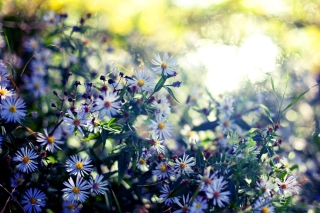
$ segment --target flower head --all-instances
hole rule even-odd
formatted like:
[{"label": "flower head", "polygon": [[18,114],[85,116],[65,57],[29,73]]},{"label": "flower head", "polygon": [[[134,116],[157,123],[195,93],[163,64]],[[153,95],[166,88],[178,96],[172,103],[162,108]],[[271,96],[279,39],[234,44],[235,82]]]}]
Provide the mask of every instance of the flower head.
[{"label": "flower head", "polygon": [[105,191],[109,189],[106,187],[110,184],[106,181],[102,181],[104,177],[103,175],[97,175],[95,179],[94,179],[91,177],[90,181],[89,179],[89,184],[91,188],[91,193],[93,192],[97,194],[105,194]]},{"label": "flower head", "polygon": [[169,205],[173,203],[178,203],[179,201],[180,196],[175,197],[171,197],[172,190],[171,192],[169,185],[165,185],[163,186],[162,187],[160,191],[162,194],[160,196],[161,199],[165,201],[163,202],[167,205]]},{"label": "flower head", "polygon": [[173,176],[174,172],[172,168],[167,162],[163,162],[159,163],[155,162],[158,164],[155,169],[155,170],[152,171],[152,174],[156,176],[157,176],[158,180],[163,180],[161,179],[169,178],[172,174]]},{"label": "flower head", "polygon": [[18,122],[26,116],[25,103],[23,100],[18,98],[14,97],[11,96],[2,101],[1,117],[7,121],[8,122]]},{"label": "flower head", "polygon": [[172,130],[172,126],[171,122],[167,122],[166,119],[160,116],[156,116],[156,120],[151,120],[151,125],[149,126],[153,129],[152,130],[153,135],[157,135],[160,139],[166,140],[170,139]]},{"label": "flower head", "polygon": [[118,111],[121,107],[121,102],[116,100],[119,98],[115,93],[108,91],[107,91],[97,98],[93,110],[99,110],[102,115],[105,115],[109,117],[110,118],[118,114]]},{"label": "flower head", "polygon": [[32,159],[34,159],[38,158],[38,155],[32,150],[28,150],[28,148],[27,147],[23,147],[19,150],[21,151],[18,151],[13,159],[13,161],[18,162],[20,163],[17,165],[17,169],[21,171],[27,173],[32,172],[38,167],[35,165],[39,164]]},{"label": "flower head", "polygon": [[275,179],[275,180],[278,185],[280,192],[282,195],[286,195],[290,196],[294,194],[299,194],[300,186],[300,185],[296,180],[296,178],[292,175],[286,175],[283,182],[278,178]]},{"label": "flower head", "polygon": [[222,208],[226,205],[223,203],[229,203],[230,200],[228,196],[228,195],[232,194],[228,191],[222,192],[222,190],[227,186],[225,185],[229,182],[223,180],[223,177],[219,177],[221,178],[215,178],[213,182],[212,187],[208,188],[208,189],[206,192],[206,194],[208,198],[209,199],[213,198],[213,205],[216,206],[218,205],[221,209]]},{"label": "flower head", "polygon": [[82,176],[89,174],[93,170],[92,167],[91,169],[92,165],[90,165],[91,161],[92,160],[86,157],[84,159],[77,155],[70,156],[70,159],[67,160],[66,163],[66,171],[73,175]]},{"label": "flower head", "polygon": [[45,149],[51,152],[53,152],[57,149],[61,149],[58,145],[58,144],[62,144],[65,142],[61,141],[60,142],[61,136],[61,134],[57,131],[53,132],[52,134],[48,134],[46,127],[44,130],[44,134],[40,133],[38,133],[37,142],[38,142],[42,143],[39,145],[43,146],[47,146],[46,147]]},{"label": "flower head", "polygon": [[78,201],[74,201],[64,200],[62,205],[63,205],[62,213],[79,213],[82,208],[82,206]]},{"label": "flower head", "polygon": [[163,58],[162,60],[159,54],[155,54],[155,59],[152,59],[151,63],[157,67],[152,68],[156,73],[160,74],[164,73],[164,75],[174,75],[176,71],[174,69],[178,66],[176,61],[173,56],[170,56],[170,58],[166,52],[163,56]]},{"label": "flower head", "polygon": [[271,205],[271,200],[269,198],[264,200],[264,199],[260,197],[260,198],[257,199],[253,205],[254,210],[253,213],[274,213],[275,211],[274,206]]},{"label": "flower head", "polygon": [[41,212],[41,207],[44,207],[46,204],[45,198],[46,198],[44,193],[36,188],[32,189],[31,187],[30,189],[28,189],[24,195],[21,203],[23,206],[24,211],[28,212],[26,213],[31,213],[35,212],[36,213]]},{"label": "flower head", "polygon": [[149,92],[153,91],[154,85],[155,87],[154,77],[149,71],[141,70],[137,71],[135,71],[135,77],[132,79],[127,79],[129,85],[131,85],[137,88],[138,92],[141,93],[142,91],[146,91]]},{"label": "flower head", "polygon": [[190,211],[190,212],[195,213],[203,213],[205,209],[206,211],[208,207],[207,200],[200,196],[198,196],[194,201],[192,204]]},{"label": "flower head", "polygon": [[83,180],[83,178],[77,175],[76,182],[73,181],[72,177],[69,178],[68,182],[65,181],[63,184],[68,188],[66,188],[61,191],[65,192],[63,196],[63,198],[67,199],[69,201],[80,201],[82,204],[88,197],[89,191],[85,191],[89,189],[90,189],[90,184],[89,186],[86,180]]},{"label": "flower head", "polygon": [[14,95],[13,91],[9,90],[4,86],[3,87],[0,83],[0,96],[1,100],[7,99],[6,98]]},{"label": "flower head", "polygon": [[189,175],[187,174],[193,172],[192,168],[190,167],[195,165],[194,158],[192,157],[191,156],[188,160],[189,155],[185,155],[185,153],[184,152],[183,158],[175,159],[174,168],[175,166],[175,172],[177,172],[181,174],[184,174]]},{"label": "flower head", "polygon": [[70,111],[72,110],[68,110],[68,115],[71,117],[65,117],[63,118],[64,122],[68,127],[68,130],[69,134],[72,134],[74,131],[76,127],[79,132],[80,132],[83,137],[84,135],[84,133],[81,127],[85,127],[85,129],[88,125],[88,121],[85,116],[85,112],[84,111],[80,111],[77,115],[78,116],[74,116],[74,114]]}]

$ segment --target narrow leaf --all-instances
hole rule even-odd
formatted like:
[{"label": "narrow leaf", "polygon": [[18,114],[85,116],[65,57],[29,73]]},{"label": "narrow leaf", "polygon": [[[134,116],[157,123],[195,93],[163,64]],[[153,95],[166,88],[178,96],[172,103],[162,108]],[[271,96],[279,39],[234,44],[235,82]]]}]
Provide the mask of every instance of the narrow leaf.
[{"label": "narrow leaf", "polygon": [[166,80],[165,76],[164,78],[163,76],[157,83],[154,89],[154,93],[159,91],[163,86]]},{"label": "narrow leaf", "polygon": [[123,180],[124,176],[127,172],[131,158],[131,152],[127,149],[126,148],[122,150],[120,156],[119,154],[118,163],[118,185],[120,185],[122,180]]},{"label": "narrow leaf", "polygon": [[168,91],[171,96],[179,103],[180,103],[174,95],[173,91],[168,87],[166,85],[164,88]]},{"label": "narrow leaf", "polygon": [[274,123],[271,117],[271,114],[269,110],[265,105],[261,104],[259,106],[264,109],[265,112],[269,120],[273,123]]}]

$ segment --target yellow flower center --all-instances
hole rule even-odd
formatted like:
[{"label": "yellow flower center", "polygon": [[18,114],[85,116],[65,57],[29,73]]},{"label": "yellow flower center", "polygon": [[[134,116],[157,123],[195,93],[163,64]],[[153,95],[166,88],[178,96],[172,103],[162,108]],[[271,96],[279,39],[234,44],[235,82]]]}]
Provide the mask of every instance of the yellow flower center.
[{"label": "yellow flower center", "polygon": [[141,87],[144,86],[145,83],[143,79],[139,79],[141,80],[138,80],[137,84],[139,84],[137,85]]},{"label": "yellow flower center", "polygon": [[197,203],[199,204],[196,204],[196,208],[199,209],[201,208],[201,204]]},{"label": "yellow flower center", "polygon": [[163,172],[166,172],[167,171],[167,167],[164,165],[162,165],[160,169],[162,173]]},{"label": "yellow flower center", "polygon": [[83,167],[83,166],[82,162],[77,162],[75,167],[78,169],[82,169]]},{"label": "yellow flower center", "polygon": [[261,209],[261,213],[268,213],[269,212],[268,207],[264,207]]},{"label": "yellow flower center", "polygon": [[140,158],[139,161],[140,164],[145,164],[146,161],[144,160],[146,159]]},{"label": "yellow flower center", "polygon": [[286,163],[284,164],[286,168],[289,168],[289,163]]},{"label": "yellow flower center", "polygon": [[78,187],[74,187],[72,190],[72,191],[74,194],[78,194],[80,190],[79,189]]},{"label": "yellow flower center", "polygon": [[72,203],[71,203],[69,204],[68,204],[67,208],[71,210],[73,210],[74,207]]},{"label": "yellow flower center", "polygon": [[154,144],[154,146],[157,146],[159,144],[158,140],[153,140]]},{"label": "yellow flower center", "polygon": [[41,88],[40,87],[40,86],[37,82],[35,85],[34,83],[34,88],[37,89]]},{"label": "yellow flower center", "polygon": [[163,130],[165,127],[165,123],[161,122],[158,124],[158,129]]},{"label": "yellow flower center", "polygon": [[17,110],[15,106],[10,106],[9,109],[9,111],[14,113],[15,111],[16,113],[16,109]]},{"label": "yellow flower center", "polygon": [[36,198],[32,198],[31,197],[30,202],[32,205],[36,204],[37,200]]},{"label": "yellow flower center", "polygon": [[26,156],[22,158],[22,162],[26,164],[29,164],[30,162],[30,161],[29,157]]},{"label": "yellow flower center", "polygon": [[54,143],[55,140],[53,136],[49,136],[47,140],[50,144]]},{"label": "yellow flower center", "polygon": [[187,167],[186,163],[180,163],[180,167],[181,169],[185,169]]},{"label": "yellow flower center", "polygon": [[0,95],[3,96],[5,96],[7,92],[5,89],[1,89],[0,91]]},{"label": "yellow flower center", "polygon": [[17,181],[20,185],[24,180],[25,179],[19,178],[18,177]]},{"label": "yellow flower center", "polygon": [[161,67],[162,69],[166,69],[168,66],[169,65],[165,62],[162,62]]}]

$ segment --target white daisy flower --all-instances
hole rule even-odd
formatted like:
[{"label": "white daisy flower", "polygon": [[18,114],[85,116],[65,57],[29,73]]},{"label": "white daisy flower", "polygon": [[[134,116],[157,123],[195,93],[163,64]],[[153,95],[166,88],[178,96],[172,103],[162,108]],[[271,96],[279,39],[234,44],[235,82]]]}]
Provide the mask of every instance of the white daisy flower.
[{"label": "white daisy flower", "polygon": [[14,158],[13,156],[13,161],[17,162],[21,162],[17,165],[17,169],[21,171],[27,173],[32,172],[38,167],[35,165],[39,164],[32,159],[34,159],[38,158],[38,155],[32,150],[29,151],[27,147],[22,147],[16,154]]},{"label": "white daisy flower", "polygon": [[5,119],[8,122],[18,122],[26,116],[25,103],[23,100],[18,98],[14,97],[11,96],[2,101],[1,108],[1,118]]},{"label": "white daisy flower", "polygon": [[99,110],[102,115],[106,115],[110,118],[118,114],[118,111],[121,107],[121,103],[120,101],[116,101],[119,97],[115,94],[109,91],[106,92],[102,94],[103,95],[98,97],[100,98],[97,98],[93,110]]},{"label": "white daisy flower", "polygon": [[141,170],[143,172],[150,170],[148,169],[147,160],[144,156],[142,156],[138,159],[137,164],[137,168]]},{"label": "white daisy flower", "polygon": [[299,194],[300,186],[300,185],[296,180],[296,178],[292,175],[286,175],[283,182],[278,178],[275,179],[275,180],[278,185],[280,192],[282,195],[286,195],[290,196],[295,194]]},{"label": "white daisy flower", "polygon": [[92,160],[86,157],[84,159],[77,155],[72,155],[66,162],[66,170],[68,173],[69,171],[71,175],[81,176],[88,175],[93,169],[91,164],[90,166],[91,161]]},{"label": "white daisy flower", "polygon": [[169,114],[170,116],[171,111],[170,107],[170,103],[166,97],[164,96],[160,96],[162,97],[158,100],[153,101],[151,105],[151,106],[155,108],[155,116],[159,116],[168,117]]},{"label": "white daisy flower", "polygon": [[217,171],[213,173],[210,176],[211,167],[207,167],[205,171],[204,170],[204,174],[203,176],[201,175],[197,175],[199,176],[201,180],[196,181],[199,182],[200,182],[201,186],[200,185],[200,190],[198,191],[205,191],[205,192],[209,189],[207,188],[211,188],[213,185],[214,178],[216,177],[217,173]]},{"label": "white daisy flower", "polygon": [[79,176],[76,177],[76,182],[73,181],[72,177],[71,177],[67,180],[70,182],[66,182],[66,180],[63,184],[68,188],[63,189],[62,192],[64,192],[63,198],[68,200],[69,201],[80,201],[82,204],[88,197],[89,191],[86,191],[90,189],[90,185],[88,185],[88,182],[81,177]]},{"label": "white daisy flower", "polygon": [[57,24],[59,20],[59,16],[56,15],[55,12],[51,11],[49,12],[43,16],[43,20],[48,24],[51,25],[55,25]]},{"label": "white daisy flower", "polygon": [[172,168],[167,162],[163,162],[159,163],[156,162],[157,164],[156,168],[152,172],[153,175],[157,176],[157,179],[160,180],[167,178],[168,178],[174,174],[174,172]]},{"label": "white daisy flower", "polygon": [[78,113],[76,117],[74,115],[71,111],[72,110],[68,110],[68,115],[72,118],[66,117],[63,118],[64,122],[68,127],[68,129],[69,135],[73,133],[75,129],[76,128],[84,137],[84,133],[81,127],[83,127],[87,128],[88,124],[87,126],[88,121],[86,118],[85,113],[82,111]]},{"label": "white daisy flower", "polygon": [[158,135],[152,135],[151,140],[152,148],[154,148],[158,154],[159,153],[165,154],[165,146],[163,145],[164,141],[160,139]]},{"label": "white daisy flower", "polygon": [[46,200],[46,198],[44,193],[36,188],[32,189],[28,189],[24,195],[22,200],[21,203],[23,206],[24,211],[25,211],[28,213],[36,213],[41,212],[41,207],[44,207],[46,204],[45,198]]},{"label": "white daisy flower", "polygon": [[189,155],[185,155],[185,153],[184,152],[183,158],[175,159],[174,168],[175,166],[175,172],[180,173],[178,174],[183,174],[188,175],[188,174],[193,172],[193,169],[192,171],[191,166],[195,166],[194,158],[192,157],[191,156],[188,160]]},{"label": "white daisy flower", "polygon": [[232,97],[227,96],[219,103],[219,107],[218,108],[220,112],[221,113],[225,116],[230,117],[234,111],[234,106],[233,108],[234,100]]},{"label": "white daisy flower", "polygon": [[14,95],[13,91],[11,90],[7,90],[7,89],[4,85],[3,87],[0,83],[0,96],[1,100],[7,99],[6,98]]},{"label": "white daisy flower", "polygon": [[225,207],[225,203],[226,204],[230,202],[228,195],[232,194],[228,191],[222,192],[222,191],[226,186],[228,182],[223,180],[223,177],[219,177],[221,178],[215,178],[212,184],[212,187],[209,187],[206,192],[207,198],[209,199],[213,198],[213,205],[216,206],[218,205],[221,208]]},{"label": "white daisy flower", "polygon": [[175,70],[178,66],[176,61],[173,57],[172,55],[170,58],[166,52],[163,56],[163,58],[162,60],[159,54],[155,54],[155,59],[152,59],[151,63],[157,66],[153,68],[152,68],[156,73],[160,74],[164,73],[164,75],[173,75],[177,72]]},{"label": "white daisy flower", "polygon": [[289,162],[287,158],[283,157],[284,158],[280,159],[280,163],[285,167],[286,171],[290,171],[290,166]]},{"label": "white daisy flower", "polygon": [[262,175],[258,181],[256,182],[257,186],[257,189],[261,190],[262,191],[263,191],[265,196],[271,196],[271,192],[274,188],[275,187],[274,184],[273,184],[269,181],[267,176],[266,175]]},{"label": "white daisy flower", "polygon": [[156,121],[152,120],[150,120],[152,124],[149,126],[153,129],[152,130],[153,135],[157,135],[160,138],[164,140],[166,140],[170,139],[172,130],[172,126],[171,122],[167,122],[164,118],[160,116],[156,116]]},{"label": "white daisy flower", "polygon": [[58,145],[58,144],[62,144],[65,142],[61,141],[60,142],[61,136],[60,132],[56,131],[49,135],[46,128],[44,130],[44,134],[40,133],[38,133],[37,142],[42,143],[39,145],[43,146],[47,146],[45,148],[45,150],[52,152],[56,151],[56,149],[61,149]]},{"label": "white daisy flower", "polygon": [[197,196],[197,197],[192,204],[191,208],[190,209],[190,213],[203,213],[205,209],[206,211],[208,208],[207,200],[201,197],[202,196]]},{"label": "white daisy flower", "polygon": [[253,205],[254,210],[253,213],[275,213],[274,205],[273,207],[271,204],[271,200],[269,199],[265,199],[267,200],[263,201],[263,198],[258,198]]},{"label": "white daisy flower", "polygon": [[218,122],[222,132],[225,133],[226,133],[235,129],[236,127],[236,125],[235,125],[233,120],[229,119],[231,118],[227,116],[222,116]]},{"label": "white daisy flower", "polygon": [[164,201],[165,204],[168,205],[175,203],[177,204],[179,202],[180,196],[174,197],[168,197],[171,195],[172,191],[170,191],[170,189],[169,185],[165,185],[161,187],[160,193],[163,193],[160,196],[161,200]]},{"label": "white daisy flower", "polygon": [[102,181],[104,177],[105,176],[101,175],[98,174],[94,180],[91,176],[91,179],[89,180],[89,184],[91,188],[91,193],[93,192],[97,194],[105,194],[105,191],[109,189],[106,187],[110,184],[106,181]]},{"label": "white daisy flower", "polygon": [[176,204],[182,208],[180,209],[179,209],[173,212],[174,213],[184,213],[189,212],[190,207],[189,204],[190,199],[189,197],[189,193],[186,198],[184,194],[182,198],[183,200],[183,204],[182,204],[178,201]]},{"label": "white daisy flower", "polygon": [[133,86],[137,88],[138,92],[140,93],[143,91],[152,92],[154,88],[155,84],[154,80],[154,76],[148,71],[142,70],[138,70],[140,71],[135,71],[135,77],[132,79],[127,79],[128,84]]}]

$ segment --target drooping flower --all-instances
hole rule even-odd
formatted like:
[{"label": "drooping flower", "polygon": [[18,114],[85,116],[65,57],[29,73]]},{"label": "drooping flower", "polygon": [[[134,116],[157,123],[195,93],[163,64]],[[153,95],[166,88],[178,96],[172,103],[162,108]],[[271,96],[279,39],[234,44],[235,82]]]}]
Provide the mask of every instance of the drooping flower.
[{"label": "drooping flower", "polygon": [[149,92],[153,91],[155,84],[154,80],[154,76],[148,71],[142,70],[137,70],[139,71],[135,71],[135,77],[131,79],[128,78],[127,80],[128,84],[133,86],[137,88],[138,92],[141,93],[142,91],[146,91]]},{"label": "drooping flower", "polygon": [[119,98],[115,93],[108,91],[107,91],[97,98],[93,110],[97,110],[101,112],[100,113],[103,115],[109,116],[107,117],[112,118],[112,116],[114,116],[118,114],[118,111],[121,107],[121,102],[116,100]]},{"label": "drooping flower", "polygon": [[183,156],[184,157],[177,159],[175,159],[174,168],[175,166],[175,172],[179,173],[180,174],[184,174],[188,175],[190,173],[194,171],[190,167],[195,165],[194,158],[192,157],[188,158],[189,156],[190,155],[185,155],[185,152]]},{"label": "drooping flower", "polygon": [[174,75],[176,71],[175,70],[178,66],[176,61],[173,56],[171,56],[169,57],[167,53],[164,53],[163,58],[162,60],[159,54],[155,54],[155,59],[153,59],[151,60],[152,64],[156,66],[157,67],[152,68],[156,73],[160,74],[164,73],[164,75]]},{"label": "drooping flower", "polygon": [[66,170],[68,173],[69,171],[71,175],[82,176],[89,174],[93,169],[91,164],[90,166],[91,161],[92,160],[86,157],[84,159],[77,155],[70,156],[70,159],[67,160],[66,163]]},{"label": "drooping flower", "polygon": [[107,193],[104,191],[108,190],[107,186],[110,184],[106,181],[103,181],[104,176],[102,175],[97,175],[95,179],[94,179],[91,177],[90,181],[89,179],[89,184],[91,188],[91,193],[93,192],[97,194],[103,194]]},{"label": "drooping flower", "polygon": [[44,130],[44,134],[40,133],[38,133],[37,142],[38,142],[42,143],[39,145],[44,146],[46,146],[45,149],[51,152],[57,151],[55,150],[57,149],[61,149],[58,145],[58,144],[62,144],[65,142],[61,141],[60,142],[61,136],[61,134],[57,131],[53,132],[52,134],[48,134],[46,127]]},{"label": "drooping flower", "polygon": [[22,147],[16,154],[13,158],[13,161],[18,162],[20,163],[17,165],[17,169],[21,171],[27,173],[32,172],[38,167],[35,165],[39,164],[33,160],[39,157],[38,156],[33,150],[28,150],[28,148],[26,147]]},{"label": "drooping flower", "polygon": [[80,201],[82,204],[88,197],[90,186],[86,180],[79,176],[76,177],[76,182],[74,182],[72,177],[69,178],[67,183],[66,180],[63,184],[68,188],[66,188],[62,190],[64,193],[63,198],[68,200],[69,201]]},{"label": "drooping flower", "polygon": [[5,86],[9,84],[10,81],[8,80],[9,74],[8,75],[6,68],[7,70],[7,67],[3,61],[1,59],[0,61],[0,84],[1,86]]},{"label": "drooping flower", "polygon": [[21,203],[23,206],[24,211],[25,211],[28,213],[36,213],[41,212],[41,208],[45,206],[46,204],[45,198],[46,200],[46,198],[44,193],[36,188],[32,189],[31,187],[30,189],[28,189],[24,195],[22,200]]},{"label": "drooping flower", "polygon": [[163,193],[160,196],[160,197],[164,202],[167,205],[173,204],[173,203],[177,204],[179,202],[180,196],[172,197],[170,197],[170,196],[172,192],[170,189],[169,185],[165,185],[161,187],[160,193]]},{"label": "drooping flower", "polygon": [[1,118],[5,119],[8,122],[14,122],[14,123],[18,122],[26,116],[25,103],[23,100],[18,98],[14,97],[11,96],[2,101]]},{"label": "drooping flower", "polygon": [[217,206],[217,205],[221,208],[225,207],[225,204],[229,203],[230,199],[228,196],[228,195],[232,194],[228,191],[221,192],[223,191],[226,186],[228,182],[222,179],[224,178],[222,177],[218,178],[215,178],[212,184],[212,187],[209,187],[206,192],[206,194],[208,198],[209,199],[213,198],[213,206]]}]

